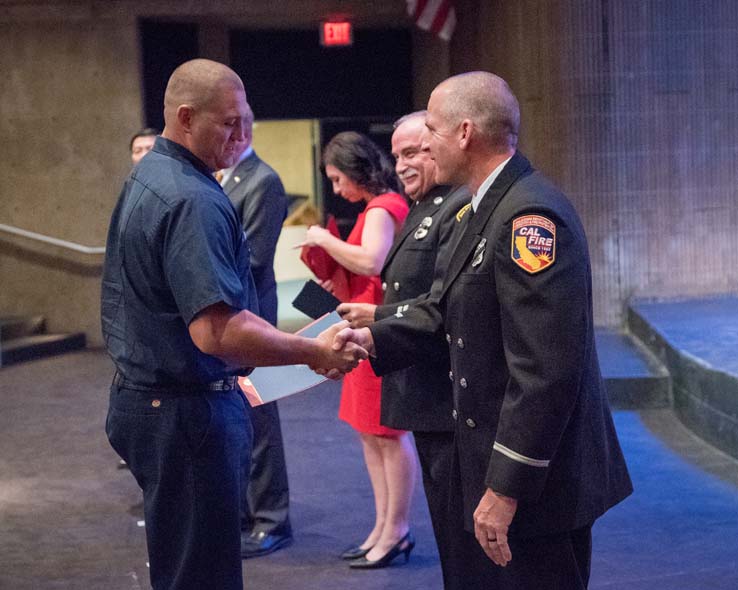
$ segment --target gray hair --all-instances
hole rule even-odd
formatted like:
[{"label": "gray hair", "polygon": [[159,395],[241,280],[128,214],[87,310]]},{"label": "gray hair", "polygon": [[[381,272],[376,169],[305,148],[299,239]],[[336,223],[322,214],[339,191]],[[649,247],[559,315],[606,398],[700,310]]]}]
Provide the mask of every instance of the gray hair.
[{"label": "gray hair", "polygon": [[253,126],[255,120],[255,116],[252,109],[250,105],[247,100],[246,105],[244,120],[248,129],[251,130]]},{"label": "gray hair", "polygon": [[400,126],[409,120],[422,117],[424,120],[427,114],[427,110],[419,110],[402,116],[396,120],[393,124],[393,130],[395,130]]}]

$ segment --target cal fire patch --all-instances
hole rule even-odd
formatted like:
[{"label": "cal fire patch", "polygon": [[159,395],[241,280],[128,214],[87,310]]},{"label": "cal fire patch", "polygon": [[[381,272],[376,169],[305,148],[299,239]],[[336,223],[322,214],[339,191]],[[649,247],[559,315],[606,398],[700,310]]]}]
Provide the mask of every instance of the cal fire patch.
[{"label": "cal fire patch", "polygon": [[552,265],[555,261],[556,249],[556,225],[547,218],[537,215],[524,215],[513,220],[512,231],[511,257],[516,264],[531,274],[539,272]]}]

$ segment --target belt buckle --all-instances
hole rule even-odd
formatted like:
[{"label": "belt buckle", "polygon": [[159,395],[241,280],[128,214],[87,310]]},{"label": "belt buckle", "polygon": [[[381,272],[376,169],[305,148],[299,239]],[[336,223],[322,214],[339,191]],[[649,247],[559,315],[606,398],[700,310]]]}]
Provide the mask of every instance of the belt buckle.
[{"label": "belt buckle", "polygon": [[214,382],[209,385],[209,389],[212,391],[230,391],[236,388],[237,381],[237,377],[233,376],[230,376],[223,379]]}]

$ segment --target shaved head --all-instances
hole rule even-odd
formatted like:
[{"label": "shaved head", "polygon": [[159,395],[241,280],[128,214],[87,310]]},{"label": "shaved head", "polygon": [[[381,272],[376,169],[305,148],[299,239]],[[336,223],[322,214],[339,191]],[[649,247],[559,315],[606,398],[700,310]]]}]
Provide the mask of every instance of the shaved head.
[{"label": "shaved head", "polygon": [[475,71],[454,76],[439,84],[433,92],[443,96],[440,113],[449,123],[456,124],[465,119],[471,119],[491,147],[505,149],[516,148],[520,122],[520,114],[518,102],[505,80],[489,72]]},{"label": "shaved head", "polygon": [[250,140],[253,114],[247,102],[243,83],[237,74],[230,68],[221,63],[204,59],[196,59],[182,64],[172,73],[165,92],[164,105],[165,128],[162,137],[180,144],[189,150],[211,170],[227,168],[233,165],[245,148],[245,142]]},{"label": "shaved head", "polygon": [[474,193],[487,176],[502,162],[513,155],[517,146],[520,117],[518,102],[506,82],[498,76],[487,72],[475,71],[451,77],[439,84],[430,95],[427,109],[425,143],[436,166],[436,181],[440,184],[465,184]]},{"label": "shaved head", "polygon": [[176,115],[177,109],[182,105],[188,105],[196,109],[208,109],[221,91],[230,89],[245,91],[240,77],[229,67],[217,62],[205,59],[196,59],[184,63],[175,69],[168,82],[165,93],[164,106],[165,121],[167,125]]}]

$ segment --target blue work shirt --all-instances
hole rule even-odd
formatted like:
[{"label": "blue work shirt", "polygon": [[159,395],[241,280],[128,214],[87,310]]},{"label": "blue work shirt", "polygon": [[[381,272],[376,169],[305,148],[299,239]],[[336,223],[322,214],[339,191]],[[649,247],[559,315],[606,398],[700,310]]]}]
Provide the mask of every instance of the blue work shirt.
[{"label": "blue work shirt", "polygon": [[192,341],[187,327],[200,311],[221,301],[237,310],[248,310],[258,314],[258,301],[249,263],[249,252],[244,232],[232,204],[205,164],[183,146],[158,136],[152,150],[134,169],[126,181],[111,219],[103,274],[101,315],[104,340],[119,373],[136,384],[149,387],[196,386],[248,371],[228,366],[218,358],[202,353]]}]

